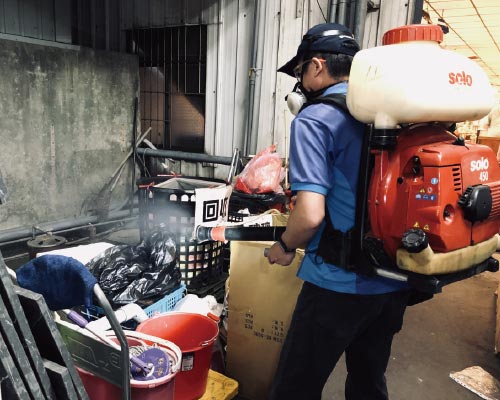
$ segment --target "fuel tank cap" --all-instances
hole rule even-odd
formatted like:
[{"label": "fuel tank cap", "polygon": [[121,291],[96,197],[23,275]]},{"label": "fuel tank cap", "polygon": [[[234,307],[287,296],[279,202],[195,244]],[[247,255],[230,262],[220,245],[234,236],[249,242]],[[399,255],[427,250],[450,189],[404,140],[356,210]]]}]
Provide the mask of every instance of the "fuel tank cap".
[{"label": "fuel tank cap", "polygon": [[428,245],[428,238],[423,230],[419,229],[412,228],[404,233],[402,239],[402,245],[408,252],[413,253],[417,253],[425,249]]}]

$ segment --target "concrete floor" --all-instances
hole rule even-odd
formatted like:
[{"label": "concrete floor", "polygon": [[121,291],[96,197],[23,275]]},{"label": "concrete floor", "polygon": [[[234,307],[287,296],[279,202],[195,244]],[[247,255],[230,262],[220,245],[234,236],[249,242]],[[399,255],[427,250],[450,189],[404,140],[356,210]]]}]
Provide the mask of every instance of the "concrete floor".
[{"label": "concrete floor", "polygon": [[[390,398],[396,400],[478,400],[479,396],[458,384],[449,377],[450,372],[456,372],[472,366],[480,366],[500,381],[500,359],[494,355],[494,346],[496,307],[496,292],[500,276],[500,272],[495,273],[485,272],[477,276],[444,287],[443,292],[437,295],[432,300],[407,308],[403,329],[395,338],[390,362],[387,373],[388,386]],[[343,358],[328,380],[323,393],[323,399],[344,399],[343,389],[346,374]]]}]

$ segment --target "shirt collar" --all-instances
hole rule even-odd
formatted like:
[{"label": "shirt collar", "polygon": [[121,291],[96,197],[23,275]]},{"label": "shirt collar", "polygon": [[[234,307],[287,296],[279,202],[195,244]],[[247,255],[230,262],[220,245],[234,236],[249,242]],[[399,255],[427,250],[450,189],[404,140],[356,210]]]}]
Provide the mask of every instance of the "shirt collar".
[{"label": "shirt collar", "polygon": [[347,81],[343,81],[327,88],[323,93],[323,95],[327,95],[335,93],[339,93],[346,94],[348,85]]}]

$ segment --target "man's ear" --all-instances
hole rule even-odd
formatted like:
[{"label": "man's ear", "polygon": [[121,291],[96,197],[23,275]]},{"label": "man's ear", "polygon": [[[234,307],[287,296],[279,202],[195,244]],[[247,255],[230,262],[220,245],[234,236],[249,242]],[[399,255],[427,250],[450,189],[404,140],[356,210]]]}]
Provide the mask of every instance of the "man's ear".
[{"label": "man's ear", "polygon": [[314,67],[314,71],[313,73],[315,77],[319,75],[326,66],[325,64],[325,60],[321,59],[317,57],[313,57],[311,60],[311,64],[312,63]]}]

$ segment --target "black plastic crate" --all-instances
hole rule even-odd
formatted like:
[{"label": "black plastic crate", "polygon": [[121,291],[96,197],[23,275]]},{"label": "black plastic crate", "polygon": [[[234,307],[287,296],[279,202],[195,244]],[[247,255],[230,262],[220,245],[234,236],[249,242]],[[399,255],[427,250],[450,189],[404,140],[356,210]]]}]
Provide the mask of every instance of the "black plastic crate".
[{"label": "black plastic crate", "polygon": [[223,274],[224,264],[224,242],[212,241],[200,243],[192,239],[193,234],[195,209],[195,195],[193,187],[200,183],[201,187],[218,186],[225,183],[221,180],[186,177],[177,177],[181,178],[172,183],[172,187],[162,187],[156,185],[165,181],[144,188],[139,203],[141,223],[140,222],[141,239],[148,236],[153,229],[162,224],[173,233],[176,239],[176,247],[179,267],[181,272],[181,280],[189,289],[205,287],[219,280]]},{"label": "black plastic crate", "polygon": [[136,181],[137,187],[139,210],[139,225],[140,239],[143,240],[147,237],[150,232],[152,225],[148,223],[149,208],[152,202],[148,200],[152,195],[151,188],[155,185],[159,184],[168,180],[174,177],[172,174],[167,176],[158,176],[154,177],[142,178]]},{"label": "black plastic crate", "polygon": [[200,289],[220,280],[224,272],[224,243],[219,241],[212,241],[200,243],[193,241],[178,242],[178,251],[179,265],[182,275],[181,279],[187,286],[189,290]]}]

